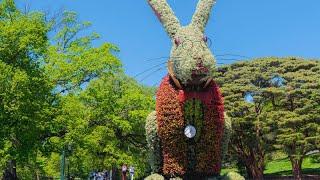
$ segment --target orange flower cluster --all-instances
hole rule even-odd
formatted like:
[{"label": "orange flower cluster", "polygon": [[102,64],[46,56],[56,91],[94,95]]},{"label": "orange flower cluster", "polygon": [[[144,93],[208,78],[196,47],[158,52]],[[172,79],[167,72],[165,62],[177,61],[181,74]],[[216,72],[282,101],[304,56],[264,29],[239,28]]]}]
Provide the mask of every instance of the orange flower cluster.
[{"label": "orange flower cluster", "polygon": [[187,165],[187,154],[186,150],[187,148],[187,144],[185,140],[184,131],[184,126],[185,126],[182,108],[179,102],[178,96],[179,92],[170,84],[169,76],[166,76],[163,81],[157,93],[156,106],[157,117],[158,127],[158,134],[162,145],[163,165],[163,174],[171,176],[177,176],[185,174]]},{"label": "orange flower cluster", "polygon": [[187,139],[184,134],[184,129],[186,125],[184,118],[184,106],[185,102],[191,99],[196,99],[201,101],[204,106],[204,113],[203,126],[201,129],[201,134],[199,139],[196,143],[196,167],[193,173],[210,176],[219,174],[221,169],[221,158],[222,154],[221,149],[221,142],[223,133],[224,115],[223,99],[219,88],[215,82],[212,82],[208,88],[204,91],[194,91],[190,92],[176,89],[168,75],[163,80],[157,93],[156,107],[158,127],[158,132],[162,145],[163,167],[163,173],[167,176],[182,176],[191,172],[187,172],[188,166],[188,159],[187,154],[188,148]]}]

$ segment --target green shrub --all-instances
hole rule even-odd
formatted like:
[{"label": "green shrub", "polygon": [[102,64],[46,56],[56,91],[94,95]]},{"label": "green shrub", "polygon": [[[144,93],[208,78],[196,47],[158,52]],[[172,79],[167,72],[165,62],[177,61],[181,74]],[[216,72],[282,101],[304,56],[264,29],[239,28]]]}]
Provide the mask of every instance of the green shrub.
[{"label": "green shrub", "polygon": [[145,180],[164,180],[164,177],[158,174],[153,174],[145,178]]},{"label": "green shrub", "polygon": [[239,174],[235,172],[230,172],[226,174],[222,179],[223,180],[245,180],[245,178]]}]

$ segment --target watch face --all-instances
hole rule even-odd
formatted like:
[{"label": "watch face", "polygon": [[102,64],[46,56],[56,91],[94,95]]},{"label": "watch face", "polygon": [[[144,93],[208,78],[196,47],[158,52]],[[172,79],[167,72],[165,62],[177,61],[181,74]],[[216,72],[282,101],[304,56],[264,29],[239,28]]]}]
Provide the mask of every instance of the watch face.
[{"label": "watch face", "polygon": [[186,127],[184,131],[185,136],[189,138],[193,138],[196,134],[196,130],[194,126],[190,125],[186,126]]}]

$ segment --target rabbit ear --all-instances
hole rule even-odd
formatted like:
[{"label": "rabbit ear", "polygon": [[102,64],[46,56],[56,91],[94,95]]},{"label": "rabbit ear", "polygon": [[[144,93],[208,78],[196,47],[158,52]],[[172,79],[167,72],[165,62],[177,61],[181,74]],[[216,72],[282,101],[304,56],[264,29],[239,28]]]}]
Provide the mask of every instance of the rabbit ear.
[{"label": "rabbit ear", "polygon": [[211,11],[211,10],[213,6],[216,2],[216,0],[199,0],[199,2],[197,6],[196,10],[192,18],[191,24],[196,27],[200,29],[203,33],[204,32],[206,24],[207,24]]},{"label": "rabbit ear", "polygon": [[174,36],[180,28],[181,27],[179,21],[170,7],[166,0],[148,0],[149,5],[150,5],[156,14],[160,21],[163,25],[170,37],[173,38]]}]

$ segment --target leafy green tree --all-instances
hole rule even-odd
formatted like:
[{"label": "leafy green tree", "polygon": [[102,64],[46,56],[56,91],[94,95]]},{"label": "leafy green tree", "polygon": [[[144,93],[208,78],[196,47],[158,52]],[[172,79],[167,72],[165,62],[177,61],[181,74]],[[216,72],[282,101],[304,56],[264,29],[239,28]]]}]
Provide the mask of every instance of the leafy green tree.
[{"label": "leafy green tree", "polygon": [[217,81],[222,85],[225,98],[226,106],[229,116],[232,117],[233,123],[234,134],[232,139],[231,148],[239,158],[246,166],[249,176],[255,179],[262,179],[266,153],[275,148],[282,149],[290,157],[293,169],[293,173],[296,179],[301,178],[301,164],[307,152],[319,148],[319,134],[320,130],[319,113],[319,74],[319,62],[315,61],[290,58],[267,58],[246,62],[237,63],[221,68],[217,77]]},{"label": "leafy green tree", "polygon": [[97,47],[93,47],[93,41],[100,37],[95,33],[88,35],[80,36],[80,32],[87,29],[91,24],[87,22],[79,23],[76,14],[72,12],[64,12],[61,22],[55,22],[61,25],[58,32],[54,39],[54,44],[49,47],[49,51],[46,57],[45,70],[51,81],[55,85],[55,89],[54,93],[59,97],[57,102],[59,109],[55,118],[50,137],[46,146],[47,156],[44,167],[50,166],[50,168],[45,168],[45,172],[51,176],[58,176],[59,167],[56,163],[51,164],[66,147],[70,146],[72,150],[67,153],[68,164],[71,174],[79,177],[86,178],[91,170],[97,170],[117,168],[124,163],[135,165],[138,175],[142,176],[147,167],[146,158],[140,158],[145,156],[145,145],[144,126],[145,118],[152,108],[154,103],[153,96],[153,90],[140,85],[132,79],[123,74],[121,63],[115,55],[118,50],[114,45],[107,43]]},{"label": "leafy green tree", "polygon": [[22,14],[15,6],[14,1],[10,0],[4,0],[0,2],[0,98],[0,160],[0,170],[9,169],[16,179],[16,173],[13,166],[22,167],[37,156],[37,150],[42,144],[42,137],[46,132],[46,128],[49,120],[50,114],[51,103],[53,99],[50,92],[52,88],[48,80],[41,67],[48,42],[47,36],[48,28],[44,20],[44,16],[39,13]]},{"label": "leafy green tree", "polygon": [[100,46],[96,47],[93,46],[93,42],[99,38],[99,34],[94,33],[82,35],[79,34],[86,30],[90,27],[91,23],[87,22],[79,22],[79,21],[75,12],[69,12],[67,11],[62,14],[61,20],[58,18],[53,20],[53,25],[58,32],[53,36],[53,43],[49,48],[46,60],[46,66],[45,64],[46,73],[51,79],[52,83],[56,85],[56,93],[72,93],[78,91],[93,79],[98,78],[103,74],[107,74],[111,75],[122,70],[121,68],[121,63],[114,54],[119,51],[117,47],[109,43],[104,43]]},{"label": "leafy green tree", "polygon": [[[145,129],[144,131],[145,118],[154,106],[153,91],[150,89],[137,84],[135,81],[127,77],[113,77],[107,76],[93,83],[84,94],[83,99],[86,106],[90,108],[94,115],[90,118],[90,123],[92,126],[92,131],[87,139],[96,146],[93,150],[100,154],[101,156],[96,157],[98,163],[98,157],[102,160],[102,164],[106,167],[119,167],[124,163],[134,165],[137,171],[137,175],[143,175],[147,164],[146,154]],[[90,137],[101,131],[104,136],[89,138]]]},{"label": "leafy green tree", "polygon": [[[50,144],[55,147],[62,148],[66,145],[71,145],[71,151],[68,156],[71,174],[76,175],[79,177],[86,178],[89,172],[93,170],[98,170],[118,168],[124,163],[135,165],[138,177],[144,175],[146,169],[147,159],[142,157],[146,156],[146,147],[144,127],[145,118],[154,105],[153,94],[153,90],[139,85],[133,80],[123,75],[119,74],[116,76],[105,76],[95,80],[88,85],[85,90],[80,93],[80,95],[69,94],[61,98],[61,114],[55,119],[56,123],[60,126],[59,130],[63,132],[63,136],[54,136],[50,138]],[[52,155],[56,154],[60,150],[56,150]]]}]

